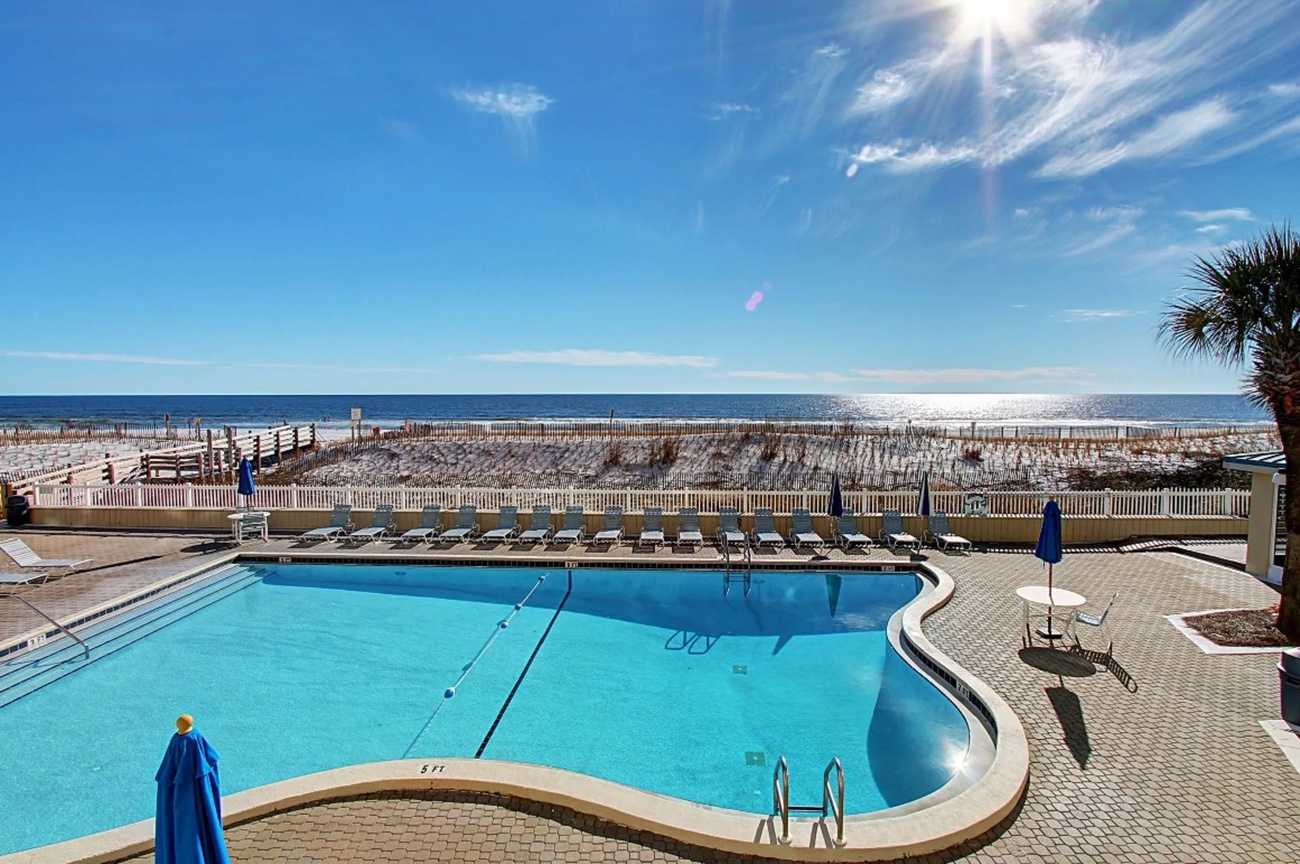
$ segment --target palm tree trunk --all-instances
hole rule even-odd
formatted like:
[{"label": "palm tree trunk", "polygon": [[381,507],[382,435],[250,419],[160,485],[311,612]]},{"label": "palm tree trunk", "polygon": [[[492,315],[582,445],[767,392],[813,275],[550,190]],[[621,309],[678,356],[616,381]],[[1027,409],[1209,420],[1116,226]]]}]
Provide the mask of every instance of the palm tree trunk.
[{"label": "palm tree trunk", "polygon": [[[1300,409],[1288,411],[1278,411],[1275,404],[1275,414],[1288,468],[1285,518],[1287,545],[1278,617],[1276,623],[1277,628],[1292,639],[1300,641]],[[1294,485],[1290,482],[1293,478],[1297,481]]]}]

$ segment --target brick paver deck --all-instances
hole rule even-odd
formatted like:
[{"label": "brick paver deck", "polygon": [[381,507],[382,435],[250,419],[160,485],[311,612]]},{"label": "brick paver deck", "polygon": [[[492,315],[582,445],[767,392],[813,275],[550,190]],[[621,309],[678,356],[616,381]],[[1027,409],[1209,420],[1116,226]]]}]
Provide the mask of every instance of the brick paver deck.
[{"label": "brick paver deck", "polygon": [[[1098,610],[1114,591],[1120,594],[1110,619],[1116,646],[1109,669],[1062,650],[1022,647],[1021,608],[1014,588],[1046,580],[1042,564],[1028,554],[926,555],[954,576],[958,587],[952,602],[929,619],[924,629],[940,647],[1003,694],[1024,722],[1032,753],[1031,786],[1019,812],[997,829],[959,849],[910,861],[1027,862],[1286,862],[1300,860],[1300,778],[1258,722],[1278,716],[1275,655],[1206,656],[1162,618],[1167,614],[1213,608],[1266,606],[1276,602],[1276,592],[1240,572],[1171,553],[1067,554],[1056,571],[1057,585],[1085,594]],[[491,795],[414,793],[381,795],[320,804],[259,819],[227,830],[232,859],[240,862],[411,861],[707,861],[760,860],[718,855],[551,806]],[[96,536],[84,542],[107,544],[102,555],[160,555],[174,567],[204,553],[195,539]],[[46,554],[91,554],[70,534],[32,543]],[[1105,649],[1096,632],[1082,627],[1086,648]]]}]

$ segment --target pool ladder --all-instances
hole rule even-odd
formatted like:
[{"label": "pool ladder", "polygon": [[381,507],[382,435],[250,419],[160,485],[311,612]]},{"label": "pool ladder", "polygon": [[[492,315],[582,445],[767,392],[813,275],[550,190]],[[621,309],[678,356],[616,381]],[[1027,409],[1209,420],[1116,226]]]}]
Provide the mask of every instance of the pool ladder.
[{"label": "pool ladder", "polygon": [[[834,757],[826,768],[823,775],[823,800],[820,806],[799,806],[789,804],[789,772],[786,758],[782,756],[778,761],[773,776],[773,816],[781,816],[781,835],[778,841],[784,845],[790,844],[789,827],[789,813],[820,813],[823,820],[829,815],[835,815],[836,835],[833,842],[836,847],[843,847],[845,777],[840,760]],[[832,789],[830,777],[832,770],[836,776],[836,790]]]},{"label": "pool ladder", "polygon": [[732,574],[730,543],[723,541],[722,546],[724,561],[724,596],[728,596],[731,582],[735,579],[743,580],[745,597],[749,595],[752,583],[752,560],[750,543],[748,535],[745,535],[742,562],[744,568],[743,573]]}]

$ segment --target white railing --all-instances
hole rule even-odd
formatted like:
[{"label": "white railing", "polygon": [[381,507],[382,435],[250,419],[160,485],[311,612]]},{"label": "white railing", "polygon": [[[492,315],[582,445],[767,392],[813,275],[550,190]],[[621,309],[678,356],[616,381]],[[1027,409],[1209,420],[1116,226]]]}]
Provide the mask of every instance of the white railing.
[{"label": "white railing", "polygon": [[[620,505],[628,512],[639,512],[647,506],[659,506],[670,512],[684,506],[697,506],[702,513],[716,512],[722,506],[734,506],[747,513],[762,506],[784,514],[798,507],[824,513],[827,505],[827,491],[586,489],[570,488],[542,489],[363,487],[290,486],[259,486],[250,504],[270,510],[329,510],[335,503],[346,503],[363,510],[387,503],[407,512],[434,503],[450,508],[470,503],[488,511],[510,504],[525,509],[540,503],[558,509],[575,504],[596,512],[609,505]],[[1249,516],[1250,492],[1241,490],[1079,491],[993,491],[985,493],[989,516],[1038,516],[1050,494],[1054,494],[1065,516],[1157,517],[1162,516]],[[235,487],[185,484],[75,485],[61,484],[35,484],[33,491],[34,507],[234,509],[238,503]],[[851,491],[843,493],[844,507],[859,513],[878,513],[887,508],[915,514],[919,505],[917,492]],[[932,509],[955,514],[965,513],[968,492],[938,491],[932,493]]]}]

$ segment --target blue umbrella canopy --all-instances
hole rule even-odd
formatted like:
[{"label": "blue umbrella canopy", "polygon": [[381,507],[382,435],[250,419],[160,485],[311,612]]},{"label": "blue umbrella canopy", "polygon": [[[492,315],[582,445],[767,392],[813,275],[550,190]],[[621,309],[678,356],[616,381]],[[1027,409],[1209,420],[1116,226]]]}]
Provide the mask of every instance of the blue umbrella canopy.
[{"label": "blue umbrella canopy", "polygon": [[842,490],[837,474],[833,474],[831,488],[829,496],[828,514],[833,517],[839,518],[844,513]]},{"label": "blue umbrella canopy", "polygon": [[1034,556],[1049,564],[1059,563],[1063,559],[1062,538],[1062,516],[1057,502],[1053,499],[1049,499],[1043,511],[1043,519]]},{"label": "blue umbrella canopy", "polygon": [[928,470],[922,474],[919,496],[919,508],[918,512],[922,515],[928,517],[931,513],[931,505],[930,486],[928,476]]},{"label": "blue umbrella canopy", "polygon": [[177,720],[178,732],[172,737],[163,760],[156,774],[157,792],[154,857],[157,864],[230,864],[222,830],[217,752],[192,725],[192,718],[186,715]]},{"label": "blue umbrella canopy", "polygon": [[242,496],[252,496],[255,492],[255,485],[253,477],[252,465],[248,458],[244,457],[239,464],[238,473],[238,494]]}]

